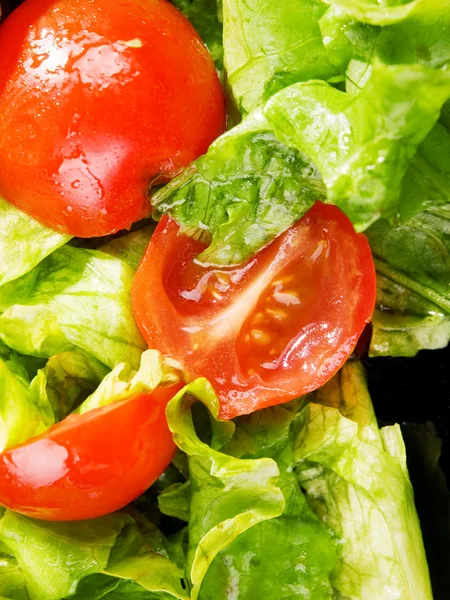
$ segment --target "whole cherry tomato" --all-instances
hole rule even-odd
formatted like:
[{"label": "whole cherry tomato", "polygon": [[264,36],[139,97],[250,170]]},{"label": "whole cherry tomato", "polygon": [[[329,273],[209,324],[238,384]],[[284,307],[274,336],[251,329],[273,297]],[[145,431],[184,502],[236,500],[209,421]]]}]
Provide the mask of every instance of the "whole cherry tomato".
[{"label": "whole cherry tomato", "polygon": [[225,117],[223,94],[211,57],[188,20],[166,0],[26,0],[0,27],[0,195],[45,225],[60,232],[82,237],[101,236],[126,228],[149,212],[150,206],[146,195],[150,186],[167,180],[201,154],[223,130]]}]

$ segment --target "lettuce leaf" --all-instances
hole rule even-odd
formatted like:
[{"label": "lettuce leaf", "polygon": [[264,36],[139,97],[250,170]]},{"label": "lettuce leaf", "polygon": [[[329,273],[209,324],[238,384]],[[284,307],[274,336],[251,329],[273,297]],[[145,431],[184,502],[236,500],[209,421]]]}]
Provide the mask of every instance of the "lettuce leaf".
[{"label": "lettuce leaf", "polygon": [[293,473],[295,467],[293,436],[299,416],[298,410],[301,404],[295,403],[291,405],[273,407],[236,420],[236,433],[222,451],[241,458],[256,460],[262,457],[271,457],[276,463],[281,474],[277,483],[284,497],[285,505],[282,515],[259,523],[241,534],[215,558],[207,572],[200,593],[201,600],[216,600],[218,589],[238,591],[239,598],[251,600],[258,598],[272,599],[306,597],[318,600],[332,597],[330,575],[336,564],[337,557],[336,544],[327,529],[312,512]]},{"label": "lettuce leaf", "polygon": [[384,427],[378,430],[366,386],[363,369],[359,363],[347,363],[330,386],[322,389],[318,398],[323,404],[311,403],[301,412],[302,422],[296,441],[295,454],[298,461],[296,474],[312,509],[340,539],[340,557],[330,580],[337,596],[355,600],[362,598],[401,598],[405,600],[432,599],[429,577],[419,522],[415,510],[413,493],[406,465],[405,449],[399,425]]},{"label": "lettuce leaf", "polygon": [[327,8],[323,3],[315,0],[286,0],[282,2],[257,0],[251,3],[241,0],[225,0],[223,4],[225,65],[227,74],[227,81],[239,110],[244,116],[267,100],[276,92],[290,84],[311,79],[327,79],[338,74],[336,67],[330,62],[327,51],[324,46],[318,22]]},{"label": "lettuce leaf", "polygon": [[182,379],[182,373],[180,365],[172,359],[164,357],[156,350],[147,350],[142,354],[139,368],[136,372],[129,363],[120,363],[103,379],[99,386],[78,408],[75,412],[79,414],[83,414],[88,411],[118,401],[145,393],[153,392],[157,387],[176,383]]},{"label": "lettuce leaf", "polygon": [[355,96],[341,92],[322,82],[299,83],[278,93],[266,107],[267,116],[276,120],[281,141],[292,144],[310,157],[319,169],[327,186],[327,201],[336,204],[346,212],[357,230],[363,230],[381,216],[392,218],[397,216],[403,178],[419,145],[430,131],[439,117],[441,107],[450,95],[450,72],[418,66],[387,66],[377,63],[361,92]]},{"label": "lettuce leaf", "polygon": [[439,206],[431,207],[409,219],[406,223],[395,227],[383,220],[374,224],[367,232],[377,271],[377,308],[373,317],[373,330],[370,348],[370,354],[374,356],[413,356],[421,349],[433,349],[445,347],[450,339],[450,203]]},{"label": "lettuce leaf", "polygon": [[[36,379],[40,381],[40,385],[45,385],[45,393],[52,407],[56,421],[62,420],[89,396],[94,392],[108,373],[108,368],[92,357],[78,350],[73,350],[52,356],[38,373]],[[32,387],[37,384],[33,380]]]},{"label": "lettuce leaf", "polygon": [[[193,403],[199,400],[205,404],[215,417],[218,413],[219,404],[213,390],[207,381],[200,379],[185,387],[169,404],[167,408],[168,423],[178,446],[187,453],[191,485],[191,498],[189,528],[189,541],[187,565],[187,575],[192,586],[191,593],[192,600],[196,600],[199,596],[200,588],[206,573],[215,557],[235,539],[241,534],[258,523],[280,515],[284,507],[284,498],[280,489],[275,486],[278,470],[275,462],[267,458],[251,460],[237,459],[215,450],[200,440],[195,430],[190,409]],[[225,440],[233,433],[234,427],[231,422],[225,422],[217,426],[216,439]]]},{"label": "lettuce leaf", "polygon": [[73,247],[66,245],[52,253],[28,273],[0,288],[0,339],[10,347],[25,355],[48,357],[77,348],[87,353],[111,368],[126,359],[132,366],[137,367],[142,352],[146,347],[133,318],[130,299],[130,289],[135,271],[124,261],[113,257],[104,252]]},{"label": "lettuce leaf", "polygon": [[152,224],[122,236],[113,239],[100,247],[100,250],[127,263],[132,269],[136,270],[144,254],[156,225]]},{"label": "lettuce leaf", "polygon": [[323,0],[327,3],[347,13],[352,17],[357,20],[375,25],[389,25],[404,20],[412,18],[426,18],[434,13],[439,13],[444,14],[450,10],[450,4],[449,0],[393,0],[389,2],[379,2],[376,0]]},{"label": "lettuce leaf", "polygon": [[365,229],[382,215],[393,218],[397,216],[402,190],[402,180],[418,147],[438,119],[441,107],[450,94],[450,73],[418,66],[386,66],[379,64],[373,71],[368,83],[358,95],[354,96],[338,91],[324,82],[317,81],[295,84],[278,92],[262,107],[253,112],[245,121],[217,140],[206,154],[180,176],[155,194],[152,200],[158,212],[171,214],[188,234],[211,245],[197,258],[205,263],[230,264],[242,262],[281,233],[304,214],[324,193],[318,173],[307,156],[313,161],[320,171],[327,188],[327,201],[336,204],[346,212],[358,230]]},{"label": "lettuce leaf", "polygon": [[46,228],[5,200],[0,197],[0,286],[20,277],[32,269],[47,256],[70,240],[70,236],[60,234]]},{"label": "lettuce leaf", "polygon": [[49,427],[69,414],[75,406],[85,399],[98,385],[108,370],[104,365],[78,351],[67,352],[54,356],[41,368],[36,371],[31,381],[29,375],[29,358],[21,356],[5,347],[0,354],[0,452],[21,443],[43,432]]},{"label": "lettuce leaf", "polygon": [[[378,429],[360,363],[347,363],[338,376],[311,397],[263,410],[231,422],[217,422],[218,401],[209,383],[201,379],[189,384],[168,404],[167,417],[177,443],[184,453],[176,463],[187,476],[186,483],[171,483],[179,478],[168,477],[159,500],[177,517],[188,520],[188,527],[179,530],[170,542],[134,507],[127,512],[78,523],[50,523],[34,521],[7,511],[0,521],[0,551],[6,558],[20,594],[25,584],[31,600],[57,600],[68,597],[83,600],[142,598],[148,600],[213,600],[238,594],[240,598],[274,600],[291,597],[329,598],[336,596],[352,599],[373,598],[431,599],[427,568],[406,463],[403,443],[398,426]],[[115,379],[119,392],[126,384]],[[209,412],[195,410],[202,403]],[[182,456],[187,457],[187,465],[182,466]]]},{"label": "lettuce leaf", "polygon": [[[56,523],[33,520],[7,510],[0,522],[0,540],[14,555],[27,588],[30,600],[60,600],[68,597],[84,599],[109,598],[140,597],[155,600],[188,600],[181,585],[182,573],[169,557],[166,548],[159,546],[164,537],[150,526],[143,533],[133,518],[125,513],[117,513],[92,520],[73,523]],[[20,596],[15,595],[13,600],[19,600]]]},{"label": "lettuce leaf", "polygon": [[27,590],[25,581],[17,561],[13,556],[3,551],[6,549],[1,546],[0,553],[0,600],[29,600],[29,596]]},{"label": "lettuce leaf", "polygon": [[181,224],[184,232],[210,245],[198,258],[201,262],[219,264],[234,264],[242,262],[285,230],[309,209],[317,199],[324,199],[324,189],[320,176],[310,161],[296,150],[279,142],[272,133],[272,124],[258,110],[241,124],[217,140],[210,148],[207,154],[199,159],[181,175],[154,195],[152,201],[158,213],[169,213]]},{"label": "lettuce leaf", "polygon": [[44,389],[39,384],[31,387],[26,370],[19,358],[13,356],[7,361],[0,359],[0,452],[20,443],[44,431],[55,422],[53,410]]}]

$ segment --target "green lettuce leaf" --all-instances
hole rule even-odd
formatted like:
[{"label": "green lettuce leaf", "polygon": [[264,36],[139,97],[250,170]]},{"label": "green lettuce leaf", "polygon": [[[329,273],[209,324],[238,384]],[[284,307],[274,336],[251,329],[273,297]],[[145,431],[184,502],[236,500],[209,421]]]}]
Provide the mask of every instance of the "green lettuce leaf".
[{"label": "green lettuce leaf", "polygon": [[91,355],[110,368],[125,360],[135,367],[139,364],[140,357],[146,345],[134,321],[130,299],[130,292],[134,271],[126,262],[100,251],[77,248],[66,245],[52,253],[27,274],[0,287],[0,340],[24,355],[47,357],[77,348]]},{"label": "green lettuce leaf", "polygon": [[247,114],[260,105],[276,92],[285,87],[296,82],[312,79],[327,79],[338,74],[336,68],[330,61],[327,51],[324,46],[318,22],[327,8],[323,3],[315,0],[284,0],[283,2],[259,0],[250,3],[243,0],[223,0],[225,66],[227,74],[227,82],[232,92],[237,106],[242,114]]},{"label": "green lettuce leaf", "polygon": [[450,94],[450,73],[418,66],[385,66],[380,64],[376,66],[363,90],[356,96],[349,95],[319,81],[294,84],[278,92],[262,107],[253,112],[245,121],[217,140],[208,151],[180,176],[155,194],[152,200],[157,211],[170,214],[179,222],[186,233],[211,245],[197,258],[206,264],[230,264],[242,262],[294,223],[324,194],[319,174],[306,155],[310,157],[320,171],[327,188],[327,201],[336,204],[346,212],[358,230],[364,229],[381,216],[392,218],[398,216],[403,179],[418,147],[434,125],[443,103]]},{"label": "green lettuce leaf", "polygon": [[439,117],[441,107],[450,95],[450,72],[418,66],[387,66],[377,63],[361,93],[354,96],[341,92],[322,82],[297,84],[281,91],[268,103],[264,113],[277,122],[280,140],[294,146],[310,156],[319,169],[327,186],[327,201],[336,204],[346,212],[357,230],[363,230],[381,216],[392,218],[397,216],[403,178],[419,145],[430,131]]},{"label": "green lettuce leaf", "polygon": [[405,600],[432,599],[430,583],[419,523],[415,509],[413,493],[408,474],[403,440],[398,424],[378,430],[366,386],[363,369],[359,363],[347,363],[331,386],[323,388],[318,397],[322,404],[310,403],[301,413],[302,422],[295,442],[296,474],[311,507],[341,541],[339,561],[331,576],[331,582],[337,596],[354,600],[365,598],[401,598]]},{"label": "green lettuce leaf", "polygon": [[158,505],[161,513],[178,519],[183,521],[188,522],[190,517],[191,489],[191,485],[189,481],[173,484],[164,489],[158,497]]},{"label": "green lettuce leaf", "polygon": [[120,363],[105,377],[99,386],[77,409],[75,413],[82,414],[88,411],[118,401],[145,393],[153,392],[157,387],[177,383],[182,377],[180,365],[171,359],[163,357],[157,350],[147,350],[142,354],[139,368],[136,372],[129,363]]},{"label": "green lettuce leaf", "polygon": [[234,264],[242,262],[286,229],[306,212],[316,200],[324,197],[324,187],[314,166],[294,148],[290,148],[277,140],[272,133],[272,124],[258,110],[241,124],[217,140],[210,148],[207,154],[199,159],[181,175],[154,195],[152,201],[158,212],[171,214],[182,226],[184,232],[211,245],[197,258],[205,263],[224,264]]},{"label": "green lettuce leaf", "polygon": [[367,232],[377,271],[377,308],[373,317],[373,330],[370,348],[370,355],[413,356],[421,349],[432,349],[445,347],[450,339],[450,203],[439,206],[432,207],[414,216],[404,224],[395,227],[383,220],[374,224]]},{"label": "green lettuce leaf", "polygon": [[27,372],[19,357],[12,356],[9,360],[0,359],[0,451],[19,444],[44,431],[56,421],[53,410],[45,390],[45,382],[40,382],[37,377],[31,387]]},{"label": "green lettuce leaf", "polygon": [[316,600],[330,598],[332,594],[330,575],[336,564],[337,556],[336,545],[327,529],[312,512],[293,473],[294,465],[294,435],[299,417],[299,409],[302,405],[294,402],[290,405],[273,407],[236,420],[236,431],[230,443],[222,451],[241,458],[257,460],[267,456],[276,461],[280,474],[278,485],[284,496],[285,504],[282,515],[259,523],[241,534],[226,548],[221,551],[212,563],[206,574],[200,593],[201,600],[216,600],[219,589],[235,591],[240,599],[264,598],[268,600],[287,598],[307,597]]},{"label": "green lettuce leaf", "polygon": [[450,9],[450,4],[449,0],[392,0],[388,2],[378,2],[378,0],[323,0],[327,3],[345,12],[355,19],[367,23],[378,25],[389,25],[406,19],[415,18],[426,18],[434,13],[446,14]]},{"label": "green lettuce leaf", "polygon": [[[267,457],[252,460],[238,459],[215,450],[200,440],[195,430],[190,409],[193,403],[199,400],[207,406],[213,416],[217,416],[219,408],[218,400],[207,381],[200,379],[185,387],[169,404],[167,408],[168,423],[177,444],[188,456],[191,490],[187,575],[192,586],[191,595],[192,600],[198,599],[203,579],[215,557],[235,539],[250,528],[261,522],[278,516],[283,512],[284,498],[280,489],[275,486],[278,470],[275,462]],[[218,425],[216,440],[225,440],[233,433],[234,427],[230,421]]]},{"label": "green lettuce leaf", "polygon": [[13,556],[3,551],[7,549],[1,546],[0,551],[0,599],[5,600],[29,600],[29,596],[26,587],[26,583],[17,561]]},{"label": "green lettuce leaf", "polygon": [[67,416],[71,410],[93,392],[108,371],[104,365],[78,351],[67,352],[51,357],[43,367],[34,371],[31,381],[29,375],[29,358],[21,356],[5,347],[0,354],[0,452],[21,443],[43,432],[51,425]]},{"label": "green lettuce leaf", "polygon": [[[108,368],[92,357],[78,350],[74,350],[61,353],[50,358],[38,373],[36,379],[45,385],[45,393],[52,407],[56,421],[60,421],[94,392],[108,373]],[[33,381],[32,386],[38,384]]]},{"label": "green lettuce leaf", "polygon": [[[164,537],[151,526],[142,531],[132,517],[124,513],[117,513],[92,520],[73,523],[56,523],[33,520],[7,510],[0,522],[0,539],[9,551],[13,553],[26,584],[30,600],[60,600],[68,597],[81,599],[142,597],[151,600],[188,599],[181,585],[182,572],[171,560],[161,542]],[[16,593],[13,600],[20,600]]]},{"label": "green lettuce leaf", "polygon": [[191,22],[194,27],[201,37],[208,49],[214,61],[217,70],[221,73],[223,66],[223,44],[222,40],[223,34],[223,28],[221,20],[221,0],[170,0]]},{"label": "green lettuce leaf", "polygon": [[42,226],[36,221],[0,197],[0,286],[20,277],[31,270],[41,261],[55,250],[69,241],[70,237],[57,233]]},{"label": "green lettuce leaf", "polygon": [[147,225],[141,229],[119,237],[115,238],[106,244],[101,246],[100,249],[110,255],[124,261],[132,268],[136,270],[144,254],[152,234],[156,225]]}]

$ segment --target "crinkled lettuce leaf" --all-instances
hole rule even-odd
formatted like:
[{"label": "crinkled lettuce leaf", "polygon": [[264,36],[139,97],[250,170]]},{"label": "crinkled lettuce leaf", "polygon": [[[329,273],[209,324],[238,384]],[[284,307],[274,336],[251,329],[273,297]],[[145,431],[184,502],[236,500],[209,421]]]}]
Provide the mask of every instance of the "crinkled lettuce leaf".
[{"label": "crinkled lettuce leaf", "polygon": [[[198,380],[181,391],[168,407],[168,421],[178,444],[188,455],[188,481],[168,488],[159,498],[163,507],[167,493],[168,513],[188,521],[189,543],[186,575],[192,586],[192,599],[211,600],[234,593],[243,599],[264,598],[268,600],[292,597],[328,598],[336,596],[357,600],[361,598],[408,599],[431,599],[428,571],[408,473],[402,437],[398,425],[379,430],[360,363],[348,363],[336,378],[309,399],[266,409],[225,424],[214,421],[209,445],[201,441],[196,419],[192,415],[193,401],[200,399],[210,409],[212,418],[217,414],[217,399],[206,381]],[[278,490],[281,495],[280,513],[268,517],[261,500]],[[278,470],[266,481],[256,475],[264,460],[269,467],[271,459]],[[240,519],[250,507],[263,512],[251,525]],[[257,483],[261,486],[256,504],[252,489]],[[251,480],[241,472],[249,467],[254,474]],[[200,430],[206,429],[202,420]]]},{"label": "crinkled lettuce leaf", "polygon": [[399,226],[393,226],[384,220],[377,222],[367,232],[375,262],[377,273],[377,307],[373,317],[373,330],[370,348],[371,356],[413,356],[421,349],[432,349],[445,347],[450,339],[450,203],[439,206],[430,207]]},{"label": "crinkled lettuce leaf", "polygon": [[244,0],[223,0],[225,66],[227,74],[227,82],[232,92],[236,104],[242,114],[246,115],[265,101],[276,92],[290,84],[311,79],[328,79],[338,74],[336,66],[331,63],[323,42],[319,26],[319,20],[327,8],[323,3],[315,0],[285,0],[281,2],[275,1],[257,0],[250,3]]},{"label": "crinkled lettuce leaf", "polygon": [[[194,427],[190,406],[200,399],[216,417],[219,412],[219,402],[208,381],[200,379],[188,385],[167,406],[167,419],[177,445],[188,455],[189,472],[191,484],[191,496],[189,530],[189,543],[187,563],[187,576],[192,586],[191,593],[192,600],[198,599],[203,580],[211,564],[220,551],[226,547],[241,534],[258,523],[279,516],[284,510],[284,497],[276,482],[279,473],[275,462],[267,457],[253,460],[238,459],[215,450],[200,440]],[[231,422],[223,422],[215,435],[223,441],[233,434],[234,427]]]},{"label": "crinkled lettuce leaf", "polygon": [[0,452],[21,443],[43,432],[49,427],[69,414],[73,408],[93,392],[108,371],[106,367],[94,359],[78,351],[67,352],[51,357],[42,368],[37,369],[31,380],[29,374],[30,361],[28,357],[21,356],[5,347],[0,354]]},{"label": "crinkled lettuce leaf", "polygon": [[46,228],[5,200],[0,197],[0,286],[20,277],[31,270],[47,256],[70,240],[70,236],[63,235]]},{"label": "crinkled lettuce leaf", "polygon": [[332,62],[346,72],[346,91],[353,94],[358,93],[370,76],[372,65],[378,62],[389,65],[416,64],[436,68],[448,68],[450,61],[450,39],[449,35],[450,19],[450,5],[447,1],[447,11],[444,6],[439,9],[428,12],[424,15],[417,15],[389,26],[383,27],[368,25],[356,20],[336,6],[330,7],[320,20],[320,27],[326,49]]},{"label": "crinkled lettuce leaf", "polygon": [[295,403],[291,405],[273,407],[236,420],[236,430],[234,436],[222,451],[243,459],[257,460],[268,456],[276,462],[280,475],[277,483],[283,495],[285,503],[282,515],[259,523],[242,533],[217,555],[207,572],[200,593],[200,600],[216,600],[218,587],[224,590],[236,590],[242,600],[258,598],[277,600],[284,598],[308,597],[316,600],[331,598],[333,592],[330,582],[330,575],[336,565],[337,555],[336,543],[327,528],[312,512],[293,472],[294,466],[294,433],[299,416],[297,411],[301,404]]},{"label": "crinkled lettuce leaf", "polygon": [[324,193],[320,176],[311,161],[317,166],[327,187],[327,202],[336,204],[346,212],[358,230],[364,229],[381,216],[394,218],[398,214],[403,179],[418,147],[437,121],[441,107],[450,94],[450,72],[418,66],[387,66],[378,64],[364,88],[356,97],[340,91],[321,81],[298,83],[283,89],[236,127],[216,141],[205,156],[199,159],[180,176],[155,194],[152,200],[158,212],[171,214],[188,234],[211,245],[198,257],[204,263],[225,264],[239,263],[268,243],[303,215]]},{"label": "crinkled lettuce leaf", "polygon": [[77,348],[89,354],[111,368],[125,360],[135,367],[139,364],[140,357],[146,345],[134,321],[130,299],[130,292],[134,271],[125,261],[98,250],[89,250],[65,245],[43,260],[30,272],[0,288],[0,339],[10,347],[25,355],[47,357]]},{"label": "crinkled lettuce leaf", "polygon": [[207,47],[214,61],[217,70],[220,74],[223,68],[223,27],[221,19],[222,0],[171,0],[172,3],[189,19]]},{"label": "crinkled lettuce leaf", "polygon": [[261,112],[257,111],[244,122],[217,140],[210,148],[207,154],[199,159],[181,175],[154,195],[152,201],[158,212],[171,214],[181,225],[184,232],[210,245],[198,258],[202,262],[216,264],[234,264],[242,262],[286,229],[306,212],[316,200],[324,198],[324,188],[319,174],[310,161],[295,149],[279,142],[273,134],[272,125]]},{"label": "crinkled lettuce leaf", "polygon": [[108,368],[93,357],[78,350],[73,350],[52,356],[38,373],[36,377],[45,384],[45,392],[52,407],[56,421],[62,420],[96,390],[99,385],[109,372]]},{"label": "crinkled lettuce leaf", "polygon": [[19,566],[17,561],[14,557],[3,544],[0,544],[0,600],[29,600],[29,597],[25,580]]},{"label": "crinkled lettuce leaf", "polygon": [[363,230],[380,217],[395,218],[398,213],[402,182],[418,147],[438,120],[442,106],[450,95],[450,72],[419,66],[388,66],[377,63],[361,92],[354,96],[337,90],[323,82],[310,82],[289,87],[278,93],[267,105],[265,111],[270,116],[275,111],[280,140],[296,147],[310,157],[319,169],[327,186],[327,201],[338,205],[351,219],[357,230]]},{"label": "crinkled lettuce leaf", "polygon": [[399,425],[394,425],[378,430],[366,386],[363,369],[359,363],[347,363],[331,385],[322,389],[318,398],[322,403],[309,403],[301,414],[302,421],[295,443],[295,455],[298,462],[295,472],[311,507],[341,541],[339,560],[331,576],[331,582],[337,596],[351,600],[366,598],[401,598],[405,600],[431,600],[432,596],[428,571],[419,522],[415,510],[413,492],[406,465],[405,449]]},{"label": "crinkled lettuce leaf", "polygon": [[99,249],[110,255],[124,261],[132,268],[136,270],[144,254],[155,227],[156,226],[152,224],[125,235],[113,239],[106,244],[102,245]]},{"label": "crinkled lettuce leaf", "polygon": [[[238,594],[240,598],[274,600],[292,597],[328,598],[336,596],[352,599],[369,598],[431,600],[426,562],[406,462],[399,426],[378,428],[360,363],[347,363],[338,376],[311,397],[271,408],[228,422],[216,421],[219,405],[213,390],[206,380],[197,380],[185,387],[167,406],[168,423],[187,462],[174,461],[188,479],[183,483],[171,475],[159,484],[161,507],[166,503],[167,513],[189,522],[168,541],[136,508],[143,508],[146,502],[137,502],[130,511],[79,523],[50,523],[34,521],[7,511],[0,521],[0,550],[10,561],[21,594],[24,581],[31,600],[57,600],[68,597],[83,600],[139,598],[151,600],[214,600]],[[210,412],[195,411],[201,402]]]},{"label": "crinkled lettuce leaf", "polygon": [[[61,600],[68,597],[86,600],[136,597],[151,600],[188,600],[181,583],[183,574],[179,567],[171,560],[164,546],[164,537],[150,525],[143,531],[129,514],[117,513],[93,520],[70,523],[36,521],[7,510],[0,522],[0,540],[14,556],[26,585],[30,600]],[[12,599],[19,600],[17,593]]]},{"label": "crinkled lettuce leaf", "polygon": [[79,414],[83,414],[88,411],[118,401],[133,397],[143,393],[152,393],[158,386],[171,385],[181,380],[182,374],[180,365],[172,359],[163,357],[157,350],[147,350],[142,354],[139,369],[135,371],[129,363],[120,363],[103,379],[99,386],[75,411]]},{"label": "crinkled lettuce leaf", "polygon": [[365,23],[377,25],[388,25],[412,18],[421,18],[426,19],[434,13],[440,13],[444,14],[450,10],[450,0],[391,0],[387,2],[380,2],[377,0],[323,0],[328,4],[345,12],[355,19]]},{"label": "crinkled lettuce leaf", "polygon": [[20,358],[12,355],[7,361],[0,358],[0,451],[21,443],[34,436],[44,431],[56,421],[53,410],[45,390],[45,383],[38,375],[33,381],[33,386],[30,383],[26,369]]}]

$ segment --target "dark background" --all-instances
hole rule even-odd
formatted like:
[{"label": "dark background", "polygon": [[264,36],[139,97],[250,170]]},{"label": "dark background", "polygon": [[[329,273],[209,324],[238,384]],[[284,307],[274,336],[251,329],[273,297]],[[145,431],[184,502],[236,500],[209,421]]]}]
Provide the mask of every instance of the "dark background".
[{"label": "dark background", "polygon": [[[415,493],[416,504],[420,519],[428,558],[435,600],[448,600],[450,596],[450,500],[446,480],[450,480],[450,348],[437,351],[421,351],[415,358],[363,358],[367,373],[369,385],[377,416],[381,424],[401,423],[407,449],[409,470]],[[4,17],[22,0],[0,0]]]},{"label": "dark background", "polygon": [[447,484],[450,479],[450,346],[443,350],[422,351],[414,358],[364,358],[370,390],[378,419],[383,424],[400,423],[406,444],[409,472],[414,489],[416,505],[420,520],[426,549],[435,600],[448,600],[450,596],[450,496]]}]

